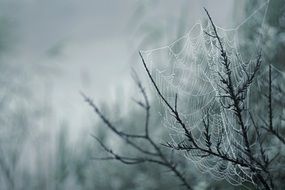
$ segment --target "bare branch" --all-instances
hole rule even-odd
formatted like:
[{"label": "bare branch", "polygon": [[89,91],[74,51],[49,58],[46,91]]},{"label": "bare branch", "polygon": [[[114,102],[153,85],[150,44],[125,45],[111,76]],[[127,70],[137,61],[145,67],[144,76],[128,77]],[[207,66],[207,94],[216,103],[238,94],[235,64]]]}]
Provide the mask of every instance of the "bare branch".
[{"label": "bare branch", "polygon": [[[114,152],[110,149],[101,141],[96,137],[94,137],[107,153],[111,154],[111,157],[95,157],[94,160],[117,160],[125,164],[131,164],[152,163],[160,165],[167,168],[175,174],[175,175],[182,183],[188,190],[192,190],[190,185],[184,176],[178,169],[172,158],[170,159],[163,153],[159,147],[150,136],[149,128],[150,108],[149,101],[145,91],[140,81],[134,72],[134,79],[144,99],[144,103],[139,101],[135,101],[145,110],[145,134],[143,135],[128,134],[117,130],[115,126],[111,124],[111,122],[107,119],[93,102],[89,98],[82,94],[88,104],[93,108],[95,112],[108,127],[113,132],[123,139],[129,144],[140,152],[145,154],[137,157],[122,156]],[[148,150],[140,147],[131,140],[136,138],[140,138],[144,143],[149,143],[154,150],[154,152],[151,152]]]}]

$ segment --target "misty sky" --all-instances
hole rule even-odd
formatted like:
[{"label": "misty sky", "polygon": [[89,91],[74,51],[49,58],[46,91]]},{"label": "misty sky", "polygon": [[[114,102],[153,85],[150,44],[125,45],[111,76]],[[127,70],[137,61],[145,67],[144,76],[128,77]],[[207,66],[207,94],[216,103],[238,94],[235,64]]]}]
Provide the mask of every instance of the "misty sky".
[{"label": "misty sky", "polygon": [[[82,91],[91,96],[96,102],[103,101],[109,101],[115,97],[117,91],[127,91],[131,83],[130,78],[131,58],[138,49],[145,49],[145,47],[133,47],[137,40],[141,40],[137,34],[141,35],[142,31],[137,32],[139,23],[132,24],[137,11],[141,4],[152,1],[125,0],[19,0],[0,0],[0,15],[4,23],[0,27],[6,31],[4,39],[7,48],[2,55],[2,61],[24,68],[28,75],[34,75],[29,80],[35,80],[30,87],[32,91],[49,104],[55,107],[55,116],[60,120],[69,120],[73,127],[80,126],[87,116],[85,111],[92,112],[85,104],[79,92]],[[180,16],[182,8],[187,5],[188,14],[185,30],[189,29],[199,19],[204,16],[203,7],[207,7],[218,25],[227,26],[232,15],[233,0],[184,0],[178,1],[160,0],[145,7],[145,15],[137,22],[147,22],[155,25]],[[157,40],[148,43],[147,47],[157,47],[165,44],[167,40]],[[217,9],[222,3],[223,9]],[[168,39],[169,42],[176,39]],[[166,27],[165,33],[169,32]]]}]

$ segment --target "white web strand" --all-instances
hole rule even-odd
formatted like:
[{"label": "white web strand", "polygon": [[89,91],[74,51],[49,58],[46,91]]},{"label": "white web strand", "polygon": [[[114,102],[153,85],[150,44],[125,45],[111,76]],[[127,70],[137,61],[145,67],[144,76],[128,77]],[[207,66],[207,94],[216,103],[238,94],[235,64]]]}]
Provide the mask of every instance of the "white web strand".
[{"label": "white web strand", "polygon": [[[217,85],[220,79],[217,73],[224,74],[220,56],[221,52],[217,47],[217,43],[216,39],[209,37],[204,31],[211,33],[213,29],[209,22],[197,22],[189,32],[169,45],[152,50],[142,51],[142,54],[152,73],[154,80],[167,101],[174,104],[176,94],[178,94],[178,100],[177,104],[178,110],[183,121],[189,128],[193,134],[198,145],[202,147],[205,146],[204,127],[202,122],[207,112],[210,123],[211,139],[214,147],[221,140],[221,149],[233,158],[237,158],[237,155],[241,155],[245,154],[236,147],[243,146],[242,138],[236,134],[240,129],[232,111],[226,110],[220,103],[228,103],[220,99],[221,91]],[[242,40],[243,27],[254,25],[262,26],[264,22],[269,0],[257,9],[239,25],[232,29],[224,29],[217,26],[217,31],[222,40],[223,44],[231,63],[230,67],[232,71],[233,83],[235,87],[240,86],[244,81],[245,72],[243,68],[252,68],[256,60],[257,50],[260,46],[255,44],[250,48],[252,52],[239,51],[244,47],[246,42]],[[190,160],[203,172],[210,174],[217,180],[225,179],[232,184],[236,185],[240,185],[247,181],[253,182],[251,174],[248,168],[237,166],[213,156],[201,157],[196,155],[202,154],[198,151],[190,151],[185,153],[185,157]],[[177,144],[183,141],[184,137],[184,132],[171,115],[165,105],[163,120],[165,126],[171,130],[170,135],[173,142]],[[248,101],[245,101],[243,106],[248,107]],[[244,115],[245,122],[248,122],[248,116]],[[260,43],[260,39],[258,39],[258,44]]]}]

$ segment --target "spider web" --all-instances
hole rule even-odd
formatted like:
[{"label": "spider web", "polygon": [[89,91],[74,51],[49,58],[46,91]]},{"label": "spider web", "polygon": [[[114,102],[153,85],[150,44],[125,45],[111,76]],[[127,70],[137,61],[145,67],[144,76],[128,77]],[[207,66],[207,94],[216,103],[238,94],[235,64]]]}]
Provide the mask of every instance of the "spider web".
[{"label": "spider web", "polygon": [[[178,94],[177,108],[184,123],[188,126],[199,146],[205,147],[205,141],[203,119],[209,119],[212,145],[214,148],[219,142],[222,151],[227,153],[231,158],[236,158],[240,155],[245,155],[242,151],[235,147],[244,147],[243,141],[237,133],[240,129],[233,112],[224,108],[221,104],[226,104],[225,100],[221,99],[221,90],[218,85],[220,81],[218,73],[225,74],[221,60],[221,54],[216,39],[209,36],[205,32],[211,33],[213,28],[208,21],[200,21],[192,27],[190,31],[169,45],[155,49],[143,51],[141,52],[152,73],[153,78],[166,100],[174,105],[176,94]],[[241,85],[245,79],[245,67],[249,70],[253,69],[257,56],[257,51],[260,47],[264,30],[263,25],[266,14],[269,1],[266,1],[239,25],[231,29],[226,29],[216,26],[218,32],[231,63],[230,67],[232,71],[233,83],[235,87]],[[234,165],[219,158],[210,155],[205,157],[201,157],[201,152],[197,151],[189,151],[185,153],[185,157],[195,163],[195,166],[203,172],[210,174],[215,179],[220,180],[224,179],[234,185],[240,185],[248,181],[253,183],[253,177],[248,168]],[[167,107],[162,102],[164,113],[162,116],[164,125],[171,131],[170,136],[174,144],[178,144],[184,141],[185,137],[184,130],[179,126]],[[256,30],[257,38],[251,47],[247,48],[246,51],[242,48],[248,47],[248,43],[242,38],[244,30],[250,26],[255,26],[263,30]],[[248,97],[242,106],[246,108],[249,106]],[[245,122],[249,122],[248,115],[243,115]],[[244,96],[248,96],[247,92]]]}]

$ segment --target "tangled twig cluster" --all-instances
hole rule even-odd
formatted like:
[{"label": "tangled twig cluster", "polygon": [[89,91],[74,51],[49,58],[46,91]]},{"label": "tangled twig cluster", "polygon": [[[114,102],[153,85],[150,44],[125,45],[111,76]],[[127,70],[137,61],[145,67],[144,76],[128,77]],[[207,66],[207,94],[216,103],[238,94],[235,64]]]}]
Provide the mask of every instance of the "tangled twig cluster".
[{"label": "tangled twig cluster", "polygon": [[[268,71],[268,94],[267,92],[268,116],[267,121],[261,119],[261,121],[254,119],[257,117],[250,108],[246,106],[246,101],[248,101],[250,88],[255,80],[261,65],[261,54],[260,52],[251,68],[243,68],[242,82],[236,85],[233,80],[233,74],[231,66],[231,61],[210,15],[206,9],[205,10],[212,28],[211,32],[205,31],[206,35],[216,41],[216,48],[220,51],[221,65],[222,70],[217,73],[217,77],[218,97],[221,108],[232,115],[236,128],[235,135],[239,143],[234,142],[230,145],[225,145],[226,141],[221,140],[225,138],[222,133],[214,140],[212,131],[215,126],[211,124],[212,119],[208,112],[202,117],[202,124],[204,128],[202,133],[204,142],[198,141],[189,124],[184,122],[180,114],[178,104],[178,93],[175,94],[175,101],[173,105],[169,102],[160,89],[153,77],[141,53],[140,56],[145,70],[157,94],[171,115],[184,132],[184,141],[177,143],[170,142],[163,144],[166,147],[179,151],[183,151],[201,159],[210,158],[215,158],[216,161],[230,165],[235,172],[235,177],[250,182],[257,187],[261,189],[272,189],[276,188],[276,180],[282,178],[282,172],[275,172],[276,164],[283,160],[278,152],[274,156],[269,146],[277,142],[281,146],[285,146],[285,140],[283,135],[275,124],[274,120],[282,119],[275,117],[273,110],[273,96],[272,91],[273,87],[272,76],[272,69],[270,64]],[[145,111],[145,125],[143,134],[131,134],[121,131],[113,124],[87,96],[83,95],[87,103],[93,108],[95,112],[111,131],[140,153],[137,157],[124,156],[116,153],[105,145],[100,139],[94,137],[110,156],[96,159],[103,160],[118,160],[125,164],[155,163],[171,170],[178,178],[187,189],[192,189],[190,183],[178,168],[177,163],[166,154],[164,152],[161,146],[152,137],[149,125],[150,115],[150,104],[146,93],[142,85],[137,76],[134,76],[136,83],[144,99],[143,103],[139,101],[135,102]],[[143,148],[137,143],[137,139],[143,140],[139,142],[151,145],[151,148]],[[283,89],[279,88],[281,93]]]}]

